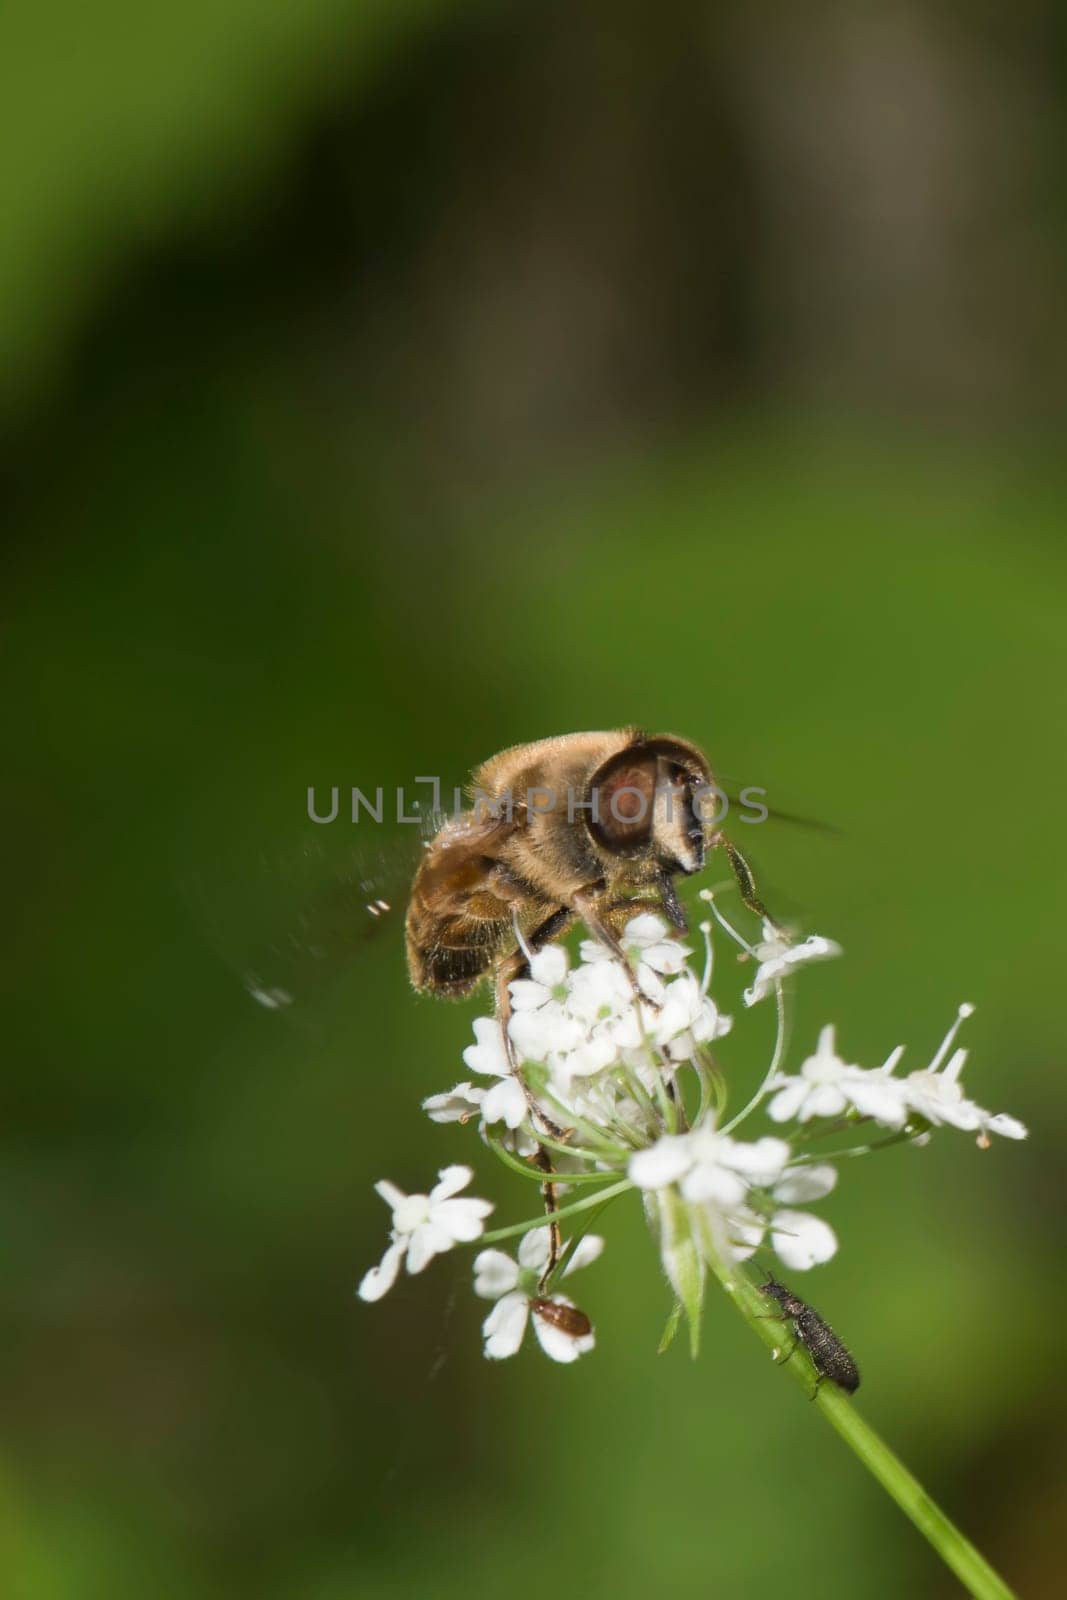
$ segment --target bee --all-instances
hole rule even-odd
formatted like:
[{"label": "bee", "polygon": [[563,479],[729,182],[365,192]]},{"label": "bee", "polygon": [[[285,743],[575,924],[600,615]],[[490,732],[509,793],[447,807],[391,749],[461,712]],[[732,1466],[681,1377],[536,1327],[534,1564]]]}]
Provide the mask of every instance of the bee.
[{"label": "bee", "polygon": [[628,729],[563,735],[509,748],[479,766],[472,775],[473,808],[448,819],[426,847],[412,885],[406,918],[407,963],[415,989],[452,998],[465,995],[492,973],[495,977],[498,1016],[505,1022],[509,1012],[508,985],[524,972],[531,954],[562,935],[577,919],[620,958],[619,932],[639,909],[658,908],[681,935],[688,926],[673,880],[701,871],[709,848],[723,848],[747,906],[761,917],[768,917],[743,857],[718,829],[713,815],[719,791],[704,753],[686,739]]},{"label": "bee", "polygon": [[851,1353],[833,1330],[814,1309],[780,1282],[770,1276],[760,1287],[760,1292],[776,1301],[781,1306],[781,1320],[791,1320],[795,1337],[793,1345],[784,1360],[788,1360],[795,1350],[797,1343],[802,1343],[808,1351],[817,1374],[815,1394],[824,1379],[829,1379],[850,1394],[859,1389],[860,1375]]}]

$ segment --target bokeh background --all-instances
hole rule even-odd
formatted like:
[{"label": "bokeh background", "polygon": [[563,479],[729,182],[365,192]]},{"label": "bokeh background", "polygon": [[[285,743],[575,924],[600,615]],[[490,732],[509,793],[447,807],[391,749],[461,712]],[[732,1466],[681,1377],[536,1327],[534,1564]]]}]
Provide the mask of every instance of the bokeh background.
[{"label": "bokeh background", "polygon": [[[1059,1593],[1064,1487],[1062,1152],[1067,1126],[1063,961],[1064,626],[1065,20],[1056,4],[767,4],[210,0],[102,4],[8,10],[0,59],[0,405],[7,550],[3,570],[6,1071],[0,1154],[4,1593],[29,1600],[537,1596],[953,1595],[954,1581],[722,1302],[710,1301],[702,1358],[654,1351],[670,1301],[635,1204],[608,1214],[609,1251],[582,1285],[600,1343],[578,1369],[553,1368],[532,1348],[499,1368],[483,1362],[466,1257],[451,1255],[371,1309],[352,1290],[385,1241],[378,1176],[418,1190],[440,1165],[472,1156],[504,1222],[528,1199],[464,1130],[426,1125],[420,1098],[455,1081],[477,1003],[448,1007],[410,994],[395,932],[353,939],[351,961],[305,961],[309,879],[368,846],[386,882],[397,839],[306,823],[306,786],[456,781],[500,746],[549,733],[635,721],[700,741],[720,771],[842,831],[743,830],[771,901],[846,946],[848,960],[810,972],[798,993],[794,1061],[831,1018],[850,1057],[873,1064],[897,1041],[922,1065],[963,998],[980,1007],[969,1027],[971,1093],[1031,1125],[1031,1142],[979,1151],[962,1135],[852,1165],[829,1207],[843,1248],[803,1285],[859,1355],[866,1412],[1025,1596]],[[271,949],[310,980],[284,1016],[253,1006],[239,976]],[[723,1052],[741,1091],[766,1057],[768,1018],[754,1012]]]}]

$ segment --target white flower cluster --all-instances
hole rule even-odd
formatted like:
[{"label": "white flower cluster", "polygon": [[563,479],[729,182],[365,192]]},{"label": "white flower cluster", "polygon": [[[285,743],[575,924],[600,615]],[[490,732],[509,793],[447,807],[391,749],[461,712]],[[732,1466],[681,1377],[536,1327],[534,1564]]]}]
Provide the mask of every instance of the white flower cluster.
[{"label": "white flower cluster", "polygon": [[[633,919],[625,930],[626,967],[594,940],[581,943],[581,964],[571,972],[566,951],[552,945],[530,958],[530,977],[511,984],[510,1053],[498,1020],[481,1017],[474,1022],[476,1043],[463,1051],[465,1064],[477,1075],[495,1080],[487,1090],[464,1082],[445,1095],[431,1097],[424,1106],[433,1120],[455,1120],[479,1111],[483,1127],[502,1122],[513,1132],[526,1128],[532,1149],[534,1140],[528,1089],[533,1083],[550,1122],[573,1127],[580,1118],[604,1125],[618,1098],[618,1074],[632,1074],[638,1093],[653,1094],[675,1062],[688,1061],[705,1045],[729,1031],[731,1026],[686,964],[689,948],[666,936],[665,924],[647,912]],[[513,1070],[514,1058],[525,1065],[521,1082]]]},{"label": "white flower cluster", "polygon": [[374,1188],[393,1210],[390,1243],[380,1264],[366,1272],[357,1291],[363,1300],[379,1300],[395,1283],[402,1262],[406,1260],[408,1273],[422,1272],[434,1255],[450,1250],[456,1243],[473,1241],[481,1235],[485,1218],[493,1209],[491,1203],[476,1198],[458,1199],[454,1197],[474,1178],[473,1170],[460,1164],[441,1170],[438,1184],[426,1195],[407,1195],[386,1179],[379,1181]]},{"label": "white flower cluster", "polygon": [[[662,919],[646,911],[630,920],[621,938],[625,961],[595,940],[583,941],[577,967],[556,944],[530,956],[529,976],[513,983],[507,1033],[496,1018],[478,1018],[464,1060],[473,1077],[425,1101],[425,1110],[436,1123],[477,1121],[482,1139],[509,1167],[548,1189],[560,1223],[577,1223],[578,1231],[559,1252],[558,1235],[542,1216],[489,1235],[486,1244],[521,1235],[516,1260],[496,1248],[483,1249],[474,1262],[474,1292],[495,1302],[482,1327],[487,1358],[515,1355],[530,1323],[545,1354],[568,1363],[594,1346],[592,1323],[558,1288],[563,1279],[601,1254],[603,1240],[582,1230],[591,1213],[626,1191],[642,1192],[669,1282],[695,1330],[709,1261],[740,1261],[767,1247],[791,1270],[806,1270],[833,1257],[838,1239],[828,1223],[805,1208],[835,1189],[837,1157],[877,1147],[840,1144],[841,1137],[883,1128],[879,1143],[926,1142],[932,1129],[945,1125],[973,1133],[984,1148],[993,1134],[1020,1140],[1027,1130],[1011,1116],[990,1113],[965,1097],[959,1081],[967,1052],[954,1046],[959,1027],[973,1008],[963,1006],[928,1068],[897,1076],[903,1046],[872,1070],[839,1057],[832,1027],[823,1028],[815,1050],[794,1073],[783,1072],[786,978],[801,967],[841,953],[831,941],[815,936],[793,945],[768,924],[758,945],[749,946],[711,904],[716,920],[757,965],[745,1006],[776,996],[778,1028],[772,1058],[761,1084],[739,1115],[726,1119],[724,1082],[709,1047],[732,1028],[708,992],[713,968],[710,924],[703,924],[707,960],[701,978],[687,964],[692,951],[670,935]],[[386,1181],[376,1187],[393,1212],[390,1242],[382,1262],[366,1274],[358,1291],[365,1300],[379,1299],[394,1283],[402,1263],[418,1273],[435,1254],[482,1237],[490,1203],[457,1196],[473,1176],[468,1167],[448,1167],[428,1195],[407,1196]],[[755,1114],[765,1114],[779,1131],[744,1140],[735,1131]]]},{"label": "white flower cluster", "polygon": [[974,1012],[971,1004],[960,1005],[956,1019],[928,1067],[899,1078],[892,1075],[904,1052],[904,1046],[896,1047],[881,1067],[870,1071],[845,1062],[837,1055],[832,1024],[822,1030],[815,1053],[804,1061],[797,1076],[774,1075],[767,1088],[777,1091],[766,1107],[773,1122],[808,1121],[816,1117],[837,1117],[854,1112],[887,1128],[902,1129],[918,1117],[935,1126],[946,1125],[978,1134],[978,1144],[987,1148],[990,1133],[1017,1140],[1027,1137],[1026,1127],[1008,1114],[991,1114],[964,1096],[959,1080],[968,1053],[963,1049],[952,1049],[960,1024]]},{"label": "white flower cluster", "polygon": [[765,1136],[748,1144],[716,1131],[710,1119],[686,1134],[662,1137],[656,1144],[632,1156],[628,1174],[638,1187],[654,1192],[675,1184],[688,1205],[712,1209],[723,1224],[733,1259],[744,1260],[762,1245],[769,1229],[771,1247],[788,1267],[804,1271],[831,1258],[837,1249],[837,1237],[825,1220],[793,1207],[825,1197],[835,1186],[838,1172],[831,1164],[790,1165],[791,1148],[784,1140]]},{"label": "white flower cluster", "polygon": [[[539,1295],[539,1282],[550,1260],[549,1230],[543,1226],[529,1231],[521,1240],[516,1260],[496,1249],[483,1250],[474,1260],[474,1291],[480,1297],[496,1301],[483,1326],[487,1359],[507,1358],[519,1350],[532,1312],[535,1333],[544,1352],[557,1361],[567,1364],[594,1347],[594,1334],[582,1326],[561,1327],[558,1307],[574,1313],[573,1302],[561,1295],[545,1298]],[[605,1241],[597,1235],[585,1235],[570,1254],[563,1269],[562,1277],[597,1259]],[[564,1325],[573,1319],[563,1316]]]}]

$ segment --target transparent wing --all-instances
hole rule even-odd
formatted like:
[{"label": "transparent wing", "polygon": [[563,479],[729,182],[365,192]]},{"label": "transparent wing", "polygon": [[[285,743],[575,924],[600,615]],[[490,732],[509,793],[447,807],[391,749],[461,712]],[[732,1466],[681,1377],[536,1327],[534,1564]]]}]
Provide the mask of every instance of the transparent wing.
[{"label": "transparent wing", "polygon": [[237,851],[223,860],[203,864],[186,876],[181,886],[197,927],[217,958],[232,972],[253,1002],[268,1010],[281,1012],[305,1007],[346,969],[375,939],[394,945],[397,960],[402,960],[402,929],[408,892],[427,834],[436,830],[436,820],[382,834],[370,842],[311,824],[284,848]]}]

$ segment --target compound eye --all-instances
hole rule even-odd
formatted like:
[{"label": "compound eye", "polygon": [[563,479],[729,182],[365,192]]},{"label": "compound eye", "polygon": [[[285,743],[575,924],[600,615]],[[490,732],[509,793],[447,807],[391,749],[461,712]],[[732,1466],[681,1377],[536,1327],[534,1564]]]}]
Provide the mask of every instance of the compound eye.
[{"label": "compound eye", "polygon": [[624,751],[603,764],[593,776],[589,795],[590,809],[585,813],[590,833],[603,848],[620,855],[639,854],[649,843],[653,828],[657,774],[656,757],[635,755],[632,751]]}]

